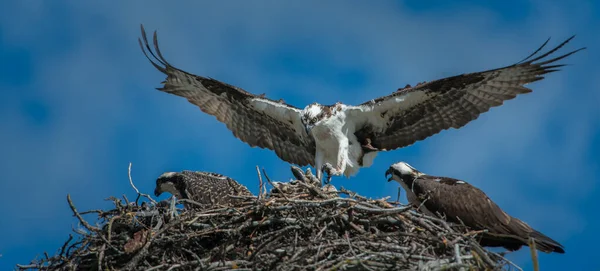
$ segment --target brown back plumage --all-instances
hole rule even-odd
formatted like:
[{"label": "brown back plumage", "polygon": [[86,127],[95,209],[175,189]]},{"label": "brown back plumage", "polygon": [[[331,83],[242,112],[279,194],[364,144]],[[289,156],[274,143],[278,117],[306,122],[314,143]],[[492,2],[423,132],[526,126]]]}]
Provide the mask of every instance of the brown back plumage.
[{"label": "brown back plumage", "polygon": [[426,195],[425,207],[434,213],[438,213],[445,216],[447,220],[457,223],[461,221],[467,226],[475,230],[487,229],[489,233],[482,235],[481,244],[487,246],[501,246],[511,250],[516,250],[527,244],[530,236],[536,238],[536,244],[539,251],[564,253],[562,245],[550,238],[538,232],[522,221],[507,214],[481,190],[463,181],[450,178],[425,175],[416,179],[414,187],[415,193],[419,198]]},{"label": "brown back plumage", "polygon": [[397,171],[392,172],[396,175],[405,183],[404,188],[408,187],[417,198],[417,202],[410,202],[414,205],[421,205],[427,209],[423,212],[429,212],[440,216],[448,221],[456,223],[463,223],[473,230],[489,230],[483,234],[480,243],[484,246],[500,246],[510,250],[516,250],[527,244],[530,237],[535,238],[537,249],[544,252],[551,252],[564,253],[563,246],[556,241],[537,231],[524,222],[507,214],[481,190],[463,181],[446,177],[429,176],[421,173],[410,175]]},{"label": "brown back plumage", "polygon": [[155,195],[158,196],[164,192],[168,192],[177,196],[183,199],[190,199],[198,204],[183,204],[187,208],[209,208],[227,205],[236,202],[235,198],[230,197],[230,195],[237,196],[252,196],[252,194],[247,188],[236,181],[226,176],[217,173],[194,171],[186,171],[179,172],[170,172],[162,174],[156,181]]}]

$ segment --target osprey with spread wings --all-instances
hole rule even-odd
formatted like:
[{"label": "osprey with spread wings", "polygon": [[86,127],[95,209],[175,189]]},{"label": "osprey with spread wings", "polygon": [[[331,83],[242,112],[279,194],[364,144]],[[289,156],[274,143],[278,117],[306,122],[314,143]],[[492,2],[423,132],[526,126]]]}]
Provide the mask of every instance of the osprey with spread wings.
[{"label": "osprey with spread wings", "polygon": [[183,97],[206,113],[214,116],[231,130],[236,137],[250,145],[273,150],[282,160],[302,166],[311,165],[317,169],[317,178],[322,179],[322,169],[330,175],[344,175],[349,177],[357,173],[360,167],[370,167],[378,151],[388,151],[407,146],[450,128],[460,128],[491,108],[500,105],[505,101],[514,98],[519,94],[532,92],[523,85],[545,78],[544,74],[557,71],[562,65],[554,63],[584,48],[549,59],[545,59],[572,39],[568,39],[547,53],[534,57],[547,43],[547,41],[531,55],[517,64],[493,70],[459,75],[403,88],[387,96],[377,98],[356,106],[339,103],[332,105],[311,104],[302,109],[285,103],[250,93],[242,89],[211,78],[195,75],[174,67],[167,62],[159,50],[156,31],[153,38],[154,53],[149,44],[142,25],[142,38],[139,42],[143,52],[153,65],[167,76],[160,91]]}]

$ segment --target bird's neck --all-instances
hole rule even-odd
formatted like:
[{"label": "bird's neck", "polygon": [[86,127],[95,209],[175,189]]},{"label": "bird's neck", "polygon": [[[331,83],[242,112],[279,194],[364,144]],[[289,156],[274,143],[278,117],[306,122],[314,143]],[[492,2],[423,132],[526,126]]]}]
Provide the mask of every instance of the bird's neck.
[{"label": "bird's neck", "polygon": [[406,183],[408,187],[413,187],[414,182],[416,182],[417,178],[417,176],[407,176],[403,177],[403,179],[404,183]]}]

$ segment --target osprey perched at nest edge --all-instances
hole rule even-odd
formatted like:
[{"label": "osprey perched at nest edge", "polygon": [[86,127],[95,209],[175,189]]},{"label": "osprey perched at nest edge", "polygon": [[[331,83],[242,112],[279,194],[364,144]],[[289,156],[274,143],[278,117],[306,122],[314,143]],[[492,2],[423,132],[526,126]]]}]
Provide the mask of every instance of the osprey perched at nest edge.
[{"label": "osprey perched at nest edge", "polygon": [[564,253],[564,247],[556,241],[532,228],[526,223],[506,213],[481,190],[464,181],[447,177],[433,176],[420,172],[405,162],[399,162],[390,166],[384,175],[389,176],[388,181],[395,180],[402,186],[406,193],[409,203],[423,213],[435,217],[441,216],[448,221],[465,225],[473,230],[486,230],[479,241],[482,246],[503,247],[512,251],[517,250],[524,245],[528,245],[529,238],[534,238],[538,250],[548,253],[553,252]]}]

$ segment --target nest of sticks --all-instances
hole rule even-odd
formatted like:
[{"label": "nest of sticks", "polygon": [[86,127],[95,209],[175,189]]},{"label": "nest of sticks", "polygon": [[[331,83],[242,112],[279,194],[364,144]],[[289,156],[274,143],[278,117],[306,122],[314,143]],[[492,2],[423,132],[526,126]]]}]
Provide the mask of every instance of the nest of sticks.
[{"label": "nest of sticks", "polygon": [[[140,193],[130,180],[139,197],[132,203],[125,197],[108,199],[114,203],[114,209],[79,212],[68,195],[67,200],[80,225],[53,257],[47,254],[26,265],[17,265],[17,269],[50,270],[303,270],[501,270],[520,269],[502,256],[481,247],[477,242],[478,232],[471,232],[461,225],[454,225],[437,218],[426,216],[415,211],[412,207],[382,199],[369,199],[347,190],[325,189],[305,179],[284,183],[268,182],[275,187],[266,193],[259,171],[261,192],[256,197],[241,197],[234,206],[218,206],[208,209],[180,209],[175,206],[183,200],[154,201],[150,196]],[[93,226],[82,216],[96,214],[99,220]]]}]

